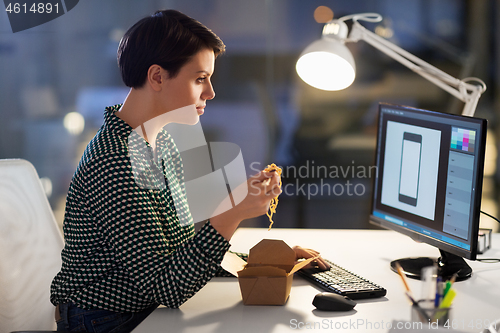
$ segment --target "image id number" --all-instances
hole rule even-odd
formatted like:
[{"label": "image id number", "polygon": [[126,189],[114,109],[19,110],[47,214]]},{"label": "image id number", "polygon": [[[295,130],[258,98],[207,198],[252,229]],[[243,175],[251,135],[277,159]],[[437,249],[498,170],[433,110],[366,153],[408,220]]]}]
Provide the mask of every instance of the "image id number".
[{"label": "image id number", "polygon": [[57,3],[53,5],[52,3],[34,3],[30,6],[25,3],[24,4],[16,3],[9,3],[6,7],[6,11],[10,14],[14,13],[15,14],[21,13],[25,14],[29,13],[38,14],[49,14],[53,12],[58,13],[59,8],[59,4]]}]

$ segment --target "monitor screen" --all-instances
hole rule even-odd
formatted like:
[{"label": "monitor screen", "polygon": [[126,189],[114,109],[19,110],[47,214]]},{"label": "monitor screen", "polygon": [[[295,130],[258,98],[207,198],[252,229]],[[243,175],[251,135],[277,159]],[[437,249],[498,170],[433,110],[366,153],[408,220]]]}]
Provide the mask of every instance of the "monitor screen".
[{"label": "monitor screen", "polygon": [[[486,136],[486,120],[477,118],[459,116],[388,104],[379,104],[379,111],[376,156],[377,175],[374,182],[372,207],[370,222],[386,228],[390,228],[416,239],[437,247],[441,250],[441,267],[447,259],[451,270],[462,270],[460,280],[470,276],[461,265],[466,263],[461,257],[472,259],[476,258]],[[409,262],[400,261],[408,276],[418,278],[421,267],[429,264],[431,259],[423,258],[416,258]],[[456,272],[450,271],[448,275]]]}]

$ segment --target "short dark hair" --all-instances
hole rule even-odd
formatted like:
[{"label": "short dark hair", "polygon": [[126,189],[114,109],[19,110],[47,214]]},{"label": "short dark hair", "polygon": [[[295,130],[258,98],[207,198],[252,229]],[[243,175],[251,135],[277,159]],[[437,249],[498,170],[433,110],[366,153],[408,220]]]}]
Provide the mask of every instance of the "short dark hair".
[{"label": "short dark hair", "polygon": [[176,10],[162,10],[142,19],[132,26],[125,34],[121,40],[118,48],[117,59],[123,81],[128,87],[139,88],[144,85],[149,67],[155,64],[160,66],[168,72],[170,77],[175,77],[183,65],[202,49],[207,48],[213,50],[216,57],[225,51],[225,46],[221,39],[205,26],[196,20]]}]

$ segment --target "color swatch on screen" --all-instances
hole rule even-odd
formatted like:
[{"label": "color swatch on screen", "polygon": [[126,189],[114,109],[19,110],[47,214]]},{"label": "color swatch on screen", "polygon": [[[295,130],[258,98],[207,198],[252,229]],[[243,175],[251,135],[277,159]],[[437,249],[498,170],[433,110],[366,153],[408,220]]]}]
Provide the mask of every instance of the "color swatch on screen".
[{"label": "color swatch on screen", "polygon": [[472,130],[463,129],[455,127],[452,127],[451,148],[466,152],[474,152],[475,140],[476,131]]}]

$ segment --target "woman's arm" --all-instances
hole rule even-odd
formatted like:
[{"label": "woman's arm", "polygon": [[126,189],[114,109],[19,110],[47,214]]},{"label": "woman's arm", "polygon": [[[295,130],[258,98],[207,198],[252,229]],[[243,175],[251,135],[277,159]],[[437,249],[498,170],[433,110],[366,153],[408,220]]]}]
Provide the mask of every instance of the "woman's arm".
[{"label": "woman's arm", "polygon": [[105,158],[99,159],[89,170],[88,178],[96,181],[86,183],[88,213],[92,215],[97,232],[95,237],[99,237],[113,255],[122,272],[111,272],[95,278],[86,288],[96,292],[103,289],[102,285],[113,283],[112,274],[125,274],[133,282],[135,290],[130,291],[133,295],[140,293],[145,298],[170,307],[177,307],[192,296],[214,276],[230,244],[208,222],[193,238],[192,225],[181,226],[175,210],[175,206],[170,195],[166,195],[167,199],[163,202],[156,202],[161,191],[140,188],[135,182],[129,165],[123,163],[119,156],[110,155]]}]

